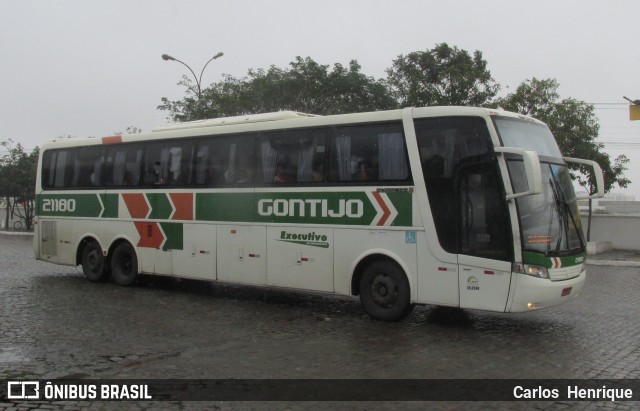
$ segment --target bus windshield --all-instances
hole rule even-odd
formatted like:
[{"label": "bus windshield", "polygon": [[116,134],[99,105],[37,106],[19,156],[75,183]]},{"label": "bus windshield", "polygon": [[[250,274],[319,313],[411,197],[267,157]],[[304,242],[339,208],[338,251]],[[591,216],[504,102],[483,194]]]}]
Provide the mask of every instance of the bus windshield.
[{"label": "bus windshield", "polygon": [[519,147],[535,151],[541,156],[545,156],[557,158],[563,158],[553,135],[547,126],[531,121],[496,116],[494,119],[502,141],[505,147]]},{"label": "bus windshield", "polygon": [[[523,241],[523,250],[543,253],[548,256],[561,256],[583,251],[585,246],[581,225],[577,201],[568,167],[562,163],[560,151],[551,132],[546,126],[528,121],[500,118],[495,121],[504,145],[523,147],[535,150],[542,156],[558,159],[541,162],[542,182],[542,190],[540,194],[521,197],[516,199]],[[522,158],[515,157],[507,159],[514,192],[527,191],[527,181]]]}]

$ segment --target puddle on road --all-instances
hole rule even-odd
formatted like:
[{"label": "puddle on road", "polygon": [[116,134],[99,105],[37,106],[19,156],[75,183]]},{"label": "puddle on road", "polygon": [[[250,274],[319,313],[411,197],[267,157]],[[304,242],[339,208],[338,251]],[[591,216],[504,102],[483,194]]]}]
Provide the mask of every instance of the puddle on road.
[{"label": "puddle on road", "polygon": [[13,347],[5,348],[0,347],[0,363],[12,363],[27,362],[31,360],[24,354],[21,348],[17,347]]}]

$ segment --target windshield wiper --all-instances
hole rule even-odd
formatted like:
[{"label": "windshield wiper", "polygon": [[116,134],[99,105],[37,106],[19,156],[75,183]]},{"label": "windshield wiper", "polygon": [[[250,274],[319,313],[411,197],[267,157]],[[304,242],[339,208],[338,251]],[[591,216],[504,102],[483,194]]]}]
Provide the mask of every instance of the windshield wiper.
[{"label": "windshield wiper", "polygon": [[562,242],[563,236],[564,235],[568,236],[568,231],[566,231],[568,228],[566,218],[567,220],[567,209],[568,207],[565,200],[564,194],[558,184],[553,175],[549,180],[549,181],[555,201],[556,205],[559,227],[559,233],[556,245],[555,254],[559,253]]},{"label": "windshield wiper", "polygon": [[[549,180],[556,203],[556,207],[558,210],[558,218],[560,225],[560,235],[556,244],[556,254],[559,253],[562,241],[562,235],[566,236],[567,246],[567,252],[570,246],[569,242],[570,236],[569,229],[570,231],[569,220],[571,220],[573,226],[577,233],[579,233],[579,229],[576,225],[575,220],[568,201],[567,201],[565,193],[556,177],[558,176],[553,172]],[[584,246],[581,236],[578,234],[579,242]]]}]

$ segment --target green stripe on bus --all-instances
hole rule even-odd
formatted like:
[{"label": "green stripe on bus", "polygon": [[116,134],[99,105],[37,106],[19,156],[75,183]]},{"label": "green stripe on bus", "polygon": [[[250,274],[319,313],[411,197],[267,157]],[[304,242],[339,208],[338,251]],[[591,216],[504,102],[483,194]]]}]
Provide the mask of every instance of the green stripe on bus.
[{"label": "green stripe on bus", "polygon": [[195,219],[201,221],[245,222],[251,222],[253,219],[253,193],[197,193],[195,201]]},{"label": "green stripe on bus", "polygon": [[361,192],[296,192],[262,193],[197,193],[196,198],[196,220],[205,221],[246,222],[306,224],[362,225],[412,226],[412,192],[397,192],[385,193],[375,196],[371,193]]},{"label": "green stripe on bus", "polygon": [[90,194],[41,194],[36,197],[37,209],[37,214],[40,216],[79,217],[99,217],[103,211],[103,207],[99,199],[98,194],[94,193]]},{"label": "green stripe on bus", "polygon": [[104,211],[101,217],[106,218],[117,218],[118,216],[119,198],[119,194],[100,194],[100,197],[104,206]]},{"label": "green stripe on bus", "polygon": [[163,250],[183,250],[183,223],[173,223],[161,222],[160,225],[165,235],[166,240],[163,246]]},{"label": "green stripe on bus", "polygon": [[[305,224],[359,225],[364,226],[393,226],[406,227],[413,226],[412,191],[374,191],[368,192],[356,191],[354,192],[298,192],[254,193],[195,193],[195,220],[202,221]],[[56,216],[118,218],[119,194],[114,193],[106,194],[53,194],[39,195],[37,199],[39,216]],[[151,208],[148,216],[148,220],[169,220],[174,212],[174,207],[167,193],[163,192],[144,193]]]},{"label": "green stripe on bus", "polygon": [[586,252],[585,252],[570,256],[559,257],[555,257],[560,263],[559,267],[555,267],[554,258],[548,257],[541,253],[523,251],[523,263],[527,264],[544,266],[548,268],[557,268],[568,267],[578,265],[584,263],[586,259]]},{"label": "green stripe on bus", "polygon": [[147,193],[146,196],[148,200],[151,207],[151,211],[147,219],[158,220],[166,220],[170,218],[174,210],[172,205],[168,198],[167,193]]}]

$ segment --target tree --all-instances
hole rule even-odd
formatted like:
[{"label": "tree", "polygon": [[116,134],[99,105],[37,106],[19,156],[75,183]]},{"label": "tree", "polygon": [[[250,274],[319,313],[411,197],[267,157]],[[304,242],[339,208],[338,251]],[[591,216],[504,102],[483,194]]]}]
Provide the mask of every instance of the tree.
[{"label": "tree", "polygon": [[466,51],[450,46],[446,43],[436,44],[433,49],[419,52],[412,52],[405,56],[401,55],[394,61],[392,67],[387,70],[387,81],[397,102],[401,107],[414,106],[483,106],[491,102],[499,90],[499,86],[493,79],[481,52],[476,50],[472,56]]},{"label": "tree", "polygon": [[286,70],[272,65],[268,70],[260,69],[249,71],[247,76],[240,79],[227,75],[223,76],[223,80],[210,86],[202,91],[200,99],[194,84],[185,76],[178,84],[186,87],[186,96],[181,100],[173,101],[163,98],[159,109],[169,111],[172,121],[186,121],[198,119],[290,110],[322,115],[379,110],[395,108],[395,103],[382,80],[377,80],[360,72],[361,66],[353,59],[347,68],[336,62],[330,71],[328,65],[321,65],[308,57],[304,59],[297,57]]},{"label": "tree", "polygon": [[36,147],[31,153],[27,153],[19,142],[16,146],[12,140],[0,142],[0,146],[4,147],[8,152],[0,158],[0,195],[5,201],[7,208],[7,213],[5,221],[7,228],[11,216],[15,216],[24,222],[26,230],[32,229],[35,212],[35,186],[39,148]]},{"label": "tree", "polygon": [[[582,101],[570,98],[561,99],[557,90],[560,84],[554,79],[545,79],[541,80],[533,78],[519,85],[516,91],[496,101],[496,106],[512,111],[532,116],[546,123],[553,133],[564,156],[594,160],[603,168],[604,180],[604,189],[607,193],[617,185],[622,188],[627,187],[631,181],[624,176],[629,160],[625,155],[618,156],[612,164],[610,156],[604,150],[604,144],[596,142],[599,132],[599,124],[594,112],[593,106]],[[581,186],[585,188],[590,195],[595,193],[596,185],[593,175],[583,166],[572,165],[573,176]],[[592,203],[589,199],[589,209],[587,238],[589,242],[592,211]]]},{"label": "tree", "polygon": [[120,135],[121,136],[125,134],[131,135],[132,134],[138,134],[143,132],[143,130],[135,126],[127,126],[125,132],[121,131],[116,131],[112,134],[116,135]]}]

